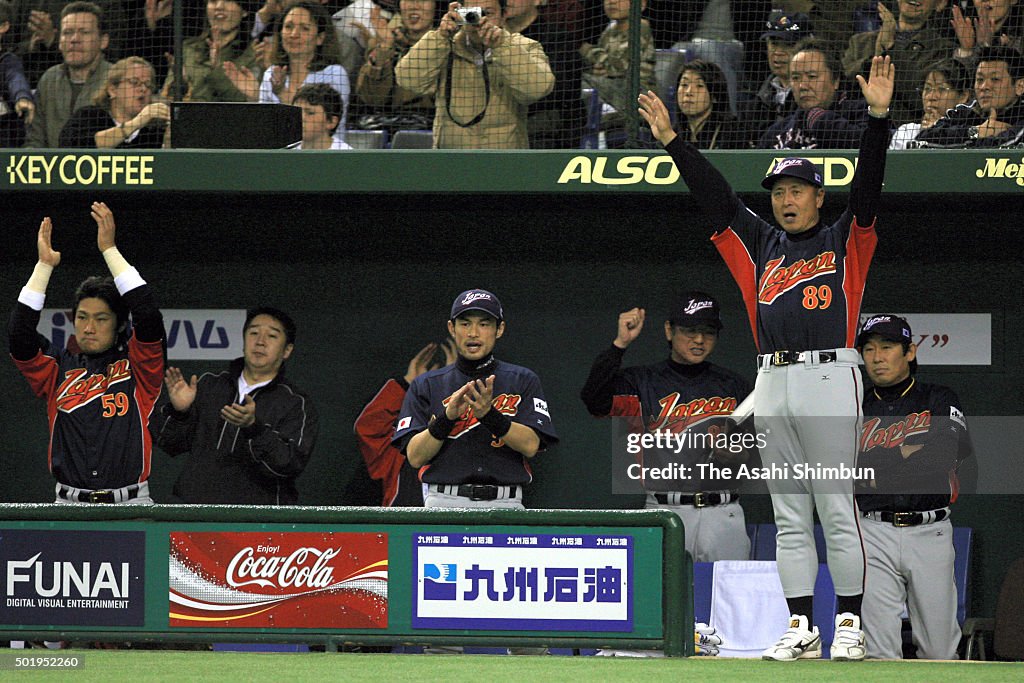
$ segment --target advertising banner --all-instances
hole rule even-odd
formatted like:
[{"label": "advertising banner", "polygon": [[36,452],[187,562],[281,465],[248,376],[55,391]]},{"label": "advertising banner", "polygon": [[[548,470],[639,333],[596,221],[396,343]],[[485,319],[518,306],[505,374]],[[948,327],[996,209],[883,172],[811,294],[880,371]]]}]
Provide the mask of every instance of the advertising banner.
[{"label": "advertising banner", "polygon": [[413,535],[413,628],[521,630],[571,630],[581,632],[631,631],[633,627],[633,538],[629,536],[528,534],[502,535],[496,534],[470,535],[450,534]]},{"label": "advertising banner", "polygon": [[388,620],[388,535],[383,533],[232,532],[171,532],[169,563],[169,618],[171,627],[272,628],[386,628]]},{"label": "advertising banner", "polygon": [[65,531],[0,529],[0,565],[3,569],[3,596],[0,605],[0,624],[67,626],[143,626],[144,615],[145,532],[133,532],[69,530]]}]

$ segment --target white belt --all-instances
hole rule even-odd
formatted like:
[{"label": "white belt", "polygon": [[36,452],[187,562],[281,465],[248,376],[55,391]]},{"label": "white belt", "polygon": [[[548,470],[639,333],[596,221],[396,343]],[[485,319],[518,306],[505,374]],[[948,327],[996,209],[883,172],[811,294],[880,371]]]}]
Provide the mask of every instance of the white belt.
[{"label": "white belt", "polygon": [[56,484],[56,495],[59,499],[71,502],[80,503],[113,504],[126,502],[133,499],[149,497],[148,481],[115,489],[100,489],[94,490],[82,489],[59,483]]}]

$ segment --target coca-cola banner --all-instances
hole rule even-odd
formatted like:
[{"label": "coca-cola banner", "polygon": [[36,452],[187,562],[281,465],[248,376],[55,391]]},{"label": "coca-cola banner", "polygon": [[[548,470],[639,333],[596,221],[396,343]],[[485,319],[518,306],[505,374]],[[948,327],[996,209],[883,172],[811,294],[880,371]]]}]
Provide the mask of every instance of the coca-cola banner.
[{"label": "coca-cola banner", "polygon": [[169,621],[171,627],[274,628],[386,628],[388,623],[388,539],[385,533],[239,532],[171,532],[169,563]]},{"label": "coca-cola banner", "polygon": [[412,627],[417,628],[529,630],[562,630],[584,632],[625,632],[633,629],[633,538],[628,535],[477,534],[439,533],[413,535],[414,573]]},{"label": "coca-cola banner", "polygon": [[0,624],[70,626],[143,626],[144,620],[145,532],[131,532],[70,530],[66,531],[1,529],[0,534],[0,564],[2,568],[3,596],[0,605]]}]

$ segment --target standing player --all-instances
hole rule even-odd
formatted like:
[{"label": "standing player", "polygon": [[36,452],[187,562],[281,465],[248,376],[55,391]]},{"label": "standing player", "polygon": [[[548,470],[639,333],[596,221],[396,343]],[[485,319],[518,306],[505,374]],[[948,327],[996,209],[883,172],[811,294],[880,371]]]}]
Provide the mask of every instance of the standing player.
[{"label": "standing player", "polygon": [[[593,416],[641,417],[643,430],[698,434],[718,433],[727,418],[751,391],[748,383],[736,374],[707,361],[714,349],[722,326],[718,302],[708,293],[693,291],[684,293],[663,326],[670,351],[669,358],[653,365],[620,369],[624,353],[644,329],[645,309],[634,308],[619,315],[617,335],[611,346],[596,358],[580,396]],[[717,480],[709,484],[694,476],[684,481],[646,479],[642,482],[647,492],[645,507],[674,511],[684,523],[686,548],[695,562],[749,559],[750,544],[738,492]],[[693,473],[697,462],[716,462],[730,453],[715,453],[701,444],[677,454],[669,453],[664,458],[690,467]],[[643,467],[665,467],[661,454],[644,452]]]},{"label": "standing player", "polygon": [[[848,207],[834,224],[823,224],[818,213],[825,198],[821,173],[808,159],[792,158],[779,162],[761,185],[770,190],[774,216],[780,227],[774,227],[753,213],[736,196],[722,175],[691,145],[675,136],[666,108],[653,92],[640,96],[640,112],[670,155],[715,230],[712,240],[741,289],[759,353],[754,405],[757,427],[767,442],[761,453],[764,464],[795,471],[795,465],[855,466],[863,389],[853,344],[865,280],[876,243],[875,218],[881,191],[888,134],[888,108],[893,92],[894,70],[888,57],[875,57],[869,80],[856,76],[871,115],[862,140]],[[827,494],[822,481],[769,481],[777,527],[777,559],[781,583],[792,615],[789,629],[762,657],[782,661],[822,656],[817,627],[810,627],[817,565],[813,533],[816,508],[827,540],[828,563],[838,598],[835,638],[830,653],[836,660],[859,660],[865,657],[864,635],[859,623],[864,580],[864,556],[852,486],[847,494]]]},{"label": "standing player", "polygon": [[522,508],[523,486],[533,480],[528,460],[557,440],[540,382],[531,370],[498,360],[493,354],[494,346],[505,330],[503,310],[497,296],[480,288],[461,293],[452,304],[448,328],[457,349],[456,363],[418,376],[410,385],[397,422],[393,443],[403,451],[426,485],[425,507]]},{"label": "standing player", "polygon": [[[97,245],[114,278],[89,277],[76,290],[73,312],[75,333],[61,350],[36,331],[50,276],[60,262],[62,254],[52,248],[52,225],[49,217],[43,219],[37,236],[38,262],[12,313],[9,335],[11,357],[35,394],[46,400],[50,432],[49,467],[56,480],[56,503],[109,503],[152,504],[148,487],[152,447],[146,424],[159,394],[164,370],[164,329],[162,317],[149,286],[116,249],[114,215],[103,202],[91,205],[91,215],[97,226]],[[128,313],[134,325],[129,330]]]},{"label": "standing player", "polygon": [[971,455],[971,445],[961,404],[955,393],[946,387],[916,381],[916,348],[908,321],[895,315],[878,315],[867,320],[857,340],[873,388],[866,392],[859,466],[874,469],[875,479],[859,483],[857,501],[864,516],[863,527],[867,565],[866,583],[870,589],[864,596],[863,613],[869,658],[898,659],[902,657],[901,613],[906,604],[919,659],[955,660],[961,633],[957,620],[957,591],[953,581],[954,549],[949,505],[956,500],[958,490],[957,465]]}]

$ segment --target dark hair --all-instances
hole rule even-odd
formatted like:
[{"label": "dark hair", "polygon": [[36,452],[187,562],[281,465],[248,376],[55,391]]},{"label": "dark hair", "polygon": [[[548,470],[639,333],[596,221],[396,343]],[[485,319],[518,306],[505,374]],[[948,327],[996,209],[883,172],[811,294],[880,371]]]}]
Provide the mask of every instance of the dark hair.
[{"label": "dark hair", "polygon": [[[935,63],[926,67],[923,71],[925,78],[933,72],[941,74],[948,84],[958,92],[970,92],[973,86],[972,77],[966,67],[959,61],[952,59],[947,59]],[[925,85],[923,80],[921,85]]]},{"label": "dark hair", "polygon": [[1024,59],[1019,51],[1010,47],[1001,45],[994,45],[980,48],[976,55],[976,63],[987,62],[1005,62],[1011,78],[1015,81],[1024,78]]},{"label": "dark hair", "polygon": [[12,11],[12,7],[10,3],[6,0],[0,0],[0,25],[7,22],[11,21]]},{"label": "dark hair", "polygon": [[[697,59],[683,65],[679,75],[680,82],[685,73],[694,72],[703,80],[708,91],[711,103],[711,110],[708,120],[715,122],[735,119],[731,112],[727,83],[725,76],[720,67],[713,62]],[[681,126],[687,119],[683,114],[677,117]]]},{"label": "dark hair", "polygon": [[275,65],[287,65],[289,60],[287,53],[283,49],[281,36],[286,18],[293,10],[302,9],[307,11],[316,25],[318,35],[323,34],[325,39],[317,48],[309,67],[311,71],[320,71],[333,64],[340,64],[341,60],[340,50],[331,16],[321,3],[303,0],[287,8],[275,31],[275,47],[277,54]]},{"label": "dark hair", "polygon": [[98,29],[101,36],[107,33],[102,9],[95,3],[78,0],[70,3],[65,6],[61,12],[60,17],[61,21],[70,14],[85,13],[93,14],[97,19]]},{"label": "dark hair", "polygon": [[88,298],[97,298],[102,300],[106,303],[117,318],[117,326],[120,331],[128,320],[129,313],[128,309],[115,285],[114,280],[108,276],[91,276],[80,283],[75,293],[75,300],[71,316],[76,318],[79,305],[82,300]]},{"label": "dark hair", "polygon": [[810,51],[817,52],[823,55],[827,67],[830,71],[833,79],[841,83],[843,82],[844,73],[840,59],[837,53],[828,48],[828,44],[820,40],[813,38],[808,38],[797,43],[794,51],[793,56],[802,51]]},{"label": "dark hair", "polygon": [[280,309],[268,306],[260,306],[248,310],[243,328],[243,333],[247,330],[254,318],[260,315],[266,315],[275,319],[283,326],[286,337],[287,344],[294,344],[296,336],[296,326],[293,320],[287,313]]},{"label": "dark hair", "polygon": [[[237,41],[239,57],[246,50],[250,43],[252,38],[252,29],[255,19],[257,9],[251,9],[246,5],[250,4],[243,0],[226,0],[237,4],[242,11],[237,31],[236,36],[233,42]],[[203,40],[203,54],[209,58],[209,45],[206,41],[212,37],[208,15],[204,23],[204,28],[198,37]],[[222,60],[227,58],[222,55]]]},{"label": "dark hair", "polygon": [[293,104],[303,101],[314,106],[322,106],[327,117],[336,117],[338,122],[331,132],[335,131],[340,123],[345,108],[340,93],[330,85],[325,83],[304,84],[297,92],[293,99]]}]

